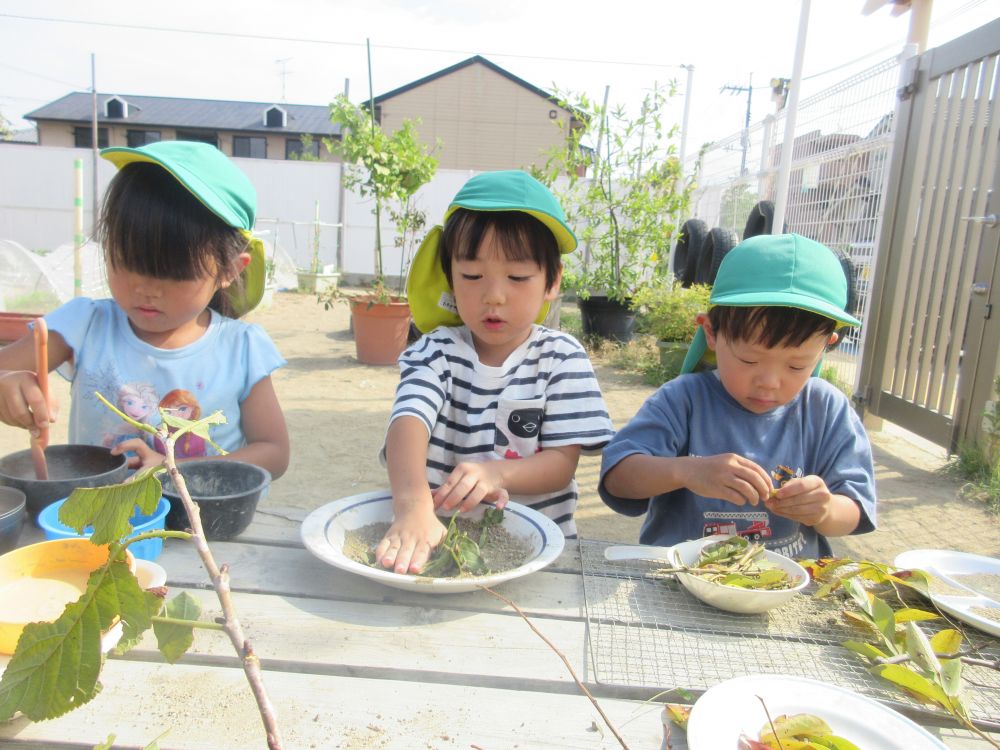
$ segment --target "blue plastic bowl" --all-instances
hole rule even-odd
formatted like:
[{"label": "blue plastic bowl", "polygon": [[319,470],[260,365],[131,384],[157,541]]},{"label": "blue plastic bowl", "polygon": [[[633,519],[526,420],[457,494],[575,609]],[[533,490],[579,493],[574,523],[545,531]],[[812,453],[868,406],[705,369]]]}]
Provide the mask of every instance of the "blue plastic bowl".
[{"label": "blue plastic bowl", "polygon": [[[39,513],[37,521],[47,540],[84,536],[89,536],[93,530],[89,527],[85,528],[85,534],[81,535],[71,528],[59,521],[58,515],[65,498],[47,506]],[[165,520],[171,504],[165,497],[161,497],[154,513],[150,515],[135,514],[129,519],[133,529],[132,536],[148,531],[164,529]],[[159,538],[152,538],[131,544],[128,548],[134,557],[151,561],[156,560],[162,552],[163,540]]]}]

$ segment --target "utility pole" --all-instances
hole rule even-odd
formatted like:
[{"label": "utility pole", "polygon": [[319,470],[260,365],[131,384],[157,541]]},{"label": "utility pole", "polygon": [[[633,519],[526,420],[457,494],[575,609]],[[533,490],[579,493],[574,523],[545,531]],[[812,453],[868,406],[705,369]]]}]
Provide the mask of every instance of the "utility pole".
[{"label": "utility pole", "polygon": [[746,162],[749,145],[749,130],[751,119],[752,87],[752,72],[749,76],[749,81],[747,86],[725,85],[720,89],[720,93],[724,91],[729,91],[733,93],[741,93],[746,92],[747,96],[747,104],[744,127],[741,139],[742,151],[740,177],[745,176],[747,171],[746,166]]}]

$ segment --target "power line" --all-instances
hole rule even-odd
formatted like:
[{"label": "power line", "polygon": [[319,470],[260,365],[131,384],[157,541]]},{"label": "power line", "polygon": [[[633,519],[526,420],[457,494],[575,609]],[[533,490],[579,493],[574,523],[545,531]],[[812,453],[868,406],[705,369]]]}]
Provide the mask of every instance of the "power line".
[{"label": "power line", "polygon": [[[302,37],[289,37],[238,32],[229,32],[172,27],[104,22],[65,18],[42,17],[0,13],[0,18],[20,20],[83,25],[119,29],[124,29],[165,33],[195,34],[216,37],[313,44],[332,46],[363,47],[364,43]],[[485,56],[578,63],[658,68],[683,68],[680,64],[653,63],[632,61],[517,54],[498,52],[432,48],[397,45],[378,44],[373,46],[390,50],[470,55],[480,54]]]},{"label": "power line", "polygon": [[4,63],[0,63],[0,67],[15,71],[20,73],[63,85],[69,86],[76,89],[85,88],[85,86],[81,86],[78,84],[47,76]]}]

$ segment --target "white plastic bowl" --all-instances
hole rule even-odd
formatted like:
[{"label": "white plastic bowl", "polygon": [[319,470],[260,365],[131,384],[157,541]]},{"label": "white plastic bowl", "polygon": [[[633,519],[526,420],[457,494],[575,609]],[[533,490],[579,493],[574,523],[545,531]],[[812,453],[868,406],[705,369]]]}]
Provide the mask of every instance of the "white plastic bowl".
[{"label": "white plastic bowl", "polygon": [[[392,520],[391,495],[385,491],[374,491],[337,500],[315,509],[303,522],[301,533],[306,548],[320,559],[340,569],[360,575],[391,587],[434,594],[472,591],[481,586],[494,586],[544,568],[560,555],[564,546],[564,536],[552,520],[527,506],[511,502],[505,508],[503,527],[512,535],[527,540],[531,552],[525,562],[516,568],[486,576],[454,578],[434,578],[402,574],[362,564],[348,558],[343,552],[345,531],[380,522],[388,523]],[[483,512],[482,505],[469,514],[469,518]]]},{"label": "white plastic bowl", "polygon": [[[697,598],[710,605],[726,611],[743,614],[760,613],[785,604],[809,585],[809,576],[806,570],[793,560],[769,550],[764,550],[765,559],[783,568],[793,580],[798,579],[792,588],[777,590],[764,590],[746,589],[719,584],[696,575],[682,572],[675,574],[682,585]],[[703,548],[709,544],[731,538],[727,535],[715,535],[688,541],[672,546],[672,561],[675,565],[694,566]]]}]

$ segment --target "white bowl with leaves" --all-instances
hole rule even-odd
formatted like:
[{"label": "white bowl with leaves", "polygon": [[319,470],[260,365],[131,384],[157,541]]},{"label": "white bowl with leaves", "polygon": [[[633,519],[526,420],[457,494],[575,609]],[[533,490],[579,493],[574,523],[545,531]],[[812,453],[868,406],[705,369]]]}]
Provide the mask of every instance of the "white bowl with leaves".
[{"label": "white bowl with leaves", "polygon": [[[698,599],[717,608],[736,613],[747,614],[764,612],[787,603],[808,586],[810,580],[807,571],[792,559],[760,547],[754,560],[755,581],[741,580],[749,577],[735,571],[709,576],[695,572],[706,570],[703,553],[710,554],[715,550],[721,555],[739,554],[740,549],[749,550],[754,546],[739,536],[714,535],[680,543],[672,547],[669,559],[677,569],[676,577],[685,588]],[[761,588],[771,584],[775,588]],[[763,576],[764,584],[759,581]]]},{"label": "white bowl with leaves", "polygon": [[[508,537],[517,542],[523,551],[520,563],[503,571],[438,577],[410,574],[401,574],[359,561],[351,545],[353,536],[378,524],[389,524],[392,519],[392,501],[389,491],[379,490],[343,498],[317,508],[302,522],[301,535],[306,548],[318,558],[342,570],[357,574],[391,587],[427,593],[457,593],[475,590],[481,586],[491,587],[542,569],[560,556],[564,546],[564,536],[553,521],[530,507],[510,501],[505,508],[500,525]],[[481,505],[463,517],[479,522],[490,507]],[[443,518],[446,525],[450,519]]]}]

